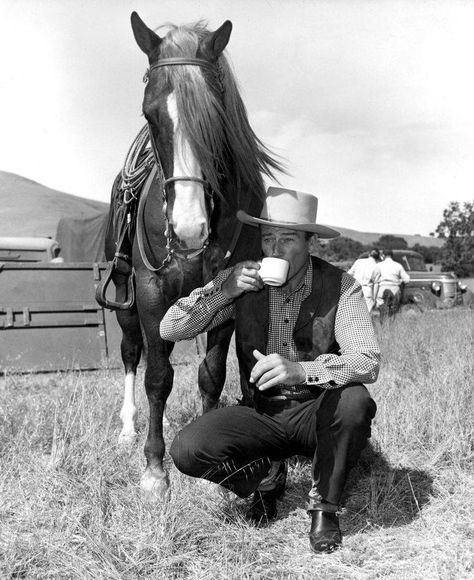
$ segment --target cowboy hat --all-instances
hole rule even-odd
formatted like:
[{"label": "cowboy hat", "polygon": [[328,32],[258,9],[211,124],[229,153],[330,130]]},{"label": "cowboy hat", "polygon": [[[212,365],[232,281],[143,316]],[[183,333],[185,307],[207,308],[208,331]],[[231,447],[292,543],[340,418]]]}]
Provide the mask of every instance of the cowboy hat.
[{"label": "cowboy hat", "polygon": [[242,210],[238,210],[237,217],[241,222],[255,227],[259,225],[269,225],[275,227],[280,227],[317,234],[319,238],[325,239],[334,238],[341,234],[333,229],[316,223],[318,199],[311,194],[286,189],[277,187],[269,187],[267,193],[264,205],[259,218],[251,216]]}]

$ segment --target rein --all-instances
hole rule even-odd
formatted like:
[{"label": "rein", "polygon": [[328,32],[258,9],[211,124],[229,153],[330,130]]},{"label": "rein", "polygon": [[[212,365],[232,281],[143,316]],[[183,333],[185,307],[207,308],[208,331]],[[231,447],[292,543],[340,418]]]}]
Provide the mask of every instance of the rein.
[{"label": "rein", "polygon": [[[202,247],[195,250],[176,250],[172,248],[173,236],[167,217],[167,213],[164,207],[165,219],[167,224],[165,232],[167,242],[166,247],[167,253],[160,266],[154,267],[150,262],[145,251],[143,235],[144,229],[143,214],[144,216],[144,209],[150,188],[156,173],[162,171],[161,164],[156,163],[153,168],[143,189],[143,192],[139,199],[137,215],[137,227],[136,231],[138,248],[143,262],[147,269],[153,272],[159,272],[169,264],[174,257],[190,260],[196,257],[204,251],[208,245],[208,240],[204,243]],[[163,180],[163,190],[165,193],[166,182],[170,182],[179,180],[186,181],[197,181],[199,178],[185,177],[178,177]],[[164,198],[164,206],[167,204]],[[204,183],[204,180],[199,180]]]}]

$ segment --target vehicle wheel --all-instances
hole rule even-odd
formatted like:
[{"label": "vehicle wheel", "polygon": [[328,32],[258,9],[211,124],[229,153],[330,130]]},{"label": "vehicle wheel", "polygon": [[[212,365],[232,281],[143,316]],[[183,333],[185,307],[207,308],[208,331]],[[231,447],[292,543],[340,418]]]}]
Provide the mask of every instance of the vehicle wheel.
[{"label": "vehicle wheel", "polygon": [[412,293],[408,298],[408,305],[411,305],[412,308],[415,308],[422,312],[432,309],[436,309],[436,298],[429,292],[420,290]]}]

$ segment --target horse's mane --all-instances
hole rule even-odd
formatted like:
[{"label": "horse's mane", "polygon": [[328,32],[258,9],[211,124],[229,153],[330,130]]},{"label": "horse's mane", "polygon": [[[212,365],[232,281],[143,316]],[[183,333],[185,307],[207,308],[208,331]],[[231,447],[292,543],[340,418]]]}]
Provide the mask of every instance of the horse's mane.
[{"label": "horse's mane", "polygon": [[[203,173],[215,192],[219,192],[222,175],[228,176],[235,181],[237,193],[246,190],[253,194],[264,196],[262,173],[274,179],[274,171],[284,171],[283,165],[256,136],[249,123],[246,109],[239,92],[236,80],[226,56],[222,54],[218,59],[215,78],[211,81],[212,89],[207,85],[200,70],[196,67],[186,67],[176,66],[166,67],[167,81],[175,92],[181,131],[188,141],[201,166]],[[209,31],[204,20],[188,25],[177,26],[171,25],[160,48],[160,57],[195,56],[200,41]]]}]

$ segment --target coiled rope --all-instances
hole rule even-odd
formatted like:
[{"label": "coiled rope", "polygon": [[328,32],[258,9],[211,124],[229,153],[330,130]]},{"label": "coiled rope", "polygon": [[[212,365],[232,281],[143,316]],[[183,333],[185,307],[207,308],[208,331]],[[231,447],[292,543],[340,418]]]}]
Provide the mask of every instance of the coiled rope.
[{"label": "coiled rope", "polygon": [[154,155],[150,143],[150,138],[148,125],[144,125],[133,142],[127,154],[121,173],[121,177],[122,181],[120,187],[123,192],[123,202],[127,204],[138,199],[138,193],[149,174],[155,162]]}]

